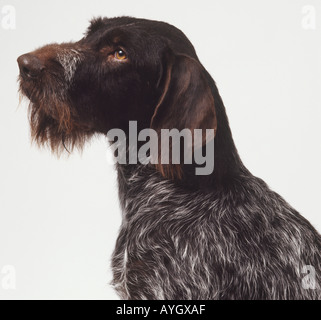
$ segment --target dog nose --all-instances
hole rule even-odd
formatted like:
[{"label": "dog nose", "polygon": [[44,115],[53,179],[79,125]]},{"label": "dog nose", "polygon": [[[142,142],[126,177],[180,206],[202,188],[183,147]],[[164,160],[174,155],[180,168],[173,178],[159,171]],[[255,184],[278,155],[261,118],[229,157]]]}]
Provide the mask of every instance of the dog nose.
[{"label": "dog nose", "polygon": [[36,56],[32,54],[26,54],[19,56],[17,60],[19,67],[21,76],[25,78],[34,79],[38,77],[43,69],[44,69],[44,66],[40,59]]}]

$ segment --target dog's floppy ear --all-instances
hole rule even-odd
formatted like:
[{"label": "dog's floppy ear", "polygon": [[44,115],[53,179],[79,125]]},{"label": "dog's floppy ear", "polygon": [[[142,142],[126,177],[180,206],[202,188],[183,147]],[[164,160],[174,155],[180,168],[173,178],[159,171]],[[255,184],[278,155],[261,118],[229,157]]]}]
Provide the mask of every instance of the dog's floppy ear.
[{"label": "dog's floppy ear", "polygon": [[[154,112],[151,122],[151,128],[157,131],[160,138],[161,129],[177,129],[180,131],[184,129],[190,129],[193,135],[195,129],[202,129],[202,142],[198,142],[199,145],[195,145],[195,139],[191,148],[201,148],[206,142],[206,129],[213,129],[214,133],[213,140],[217,129],[217,123],[214,100],[204,69],[198,61],[188,56],[181,54],[175,54],[167,51],[165,60],[164,73],[162,82],[163,92]],[[156,167],[164,177],[171,179],[182,179],[182,167],[178,164],[161,164],[161,143],[159,143],[158,158],[158,163]]]}]

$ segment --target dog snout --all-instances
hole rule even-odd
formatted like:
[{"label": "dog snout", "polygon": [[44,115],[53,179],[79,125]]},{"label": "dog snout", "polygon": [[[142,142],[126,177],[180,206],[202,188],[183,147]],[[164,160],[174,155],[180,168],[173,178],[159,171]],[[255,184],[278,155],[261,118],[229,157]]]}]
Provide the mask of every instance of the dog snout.
[{"label": "dog snout", "polygon": [[28,54],[21,55],[17,60],[19,67],[20,71],[20,75],[25,79],[34,79],[38,78],[41,73],[44,69],[45,68],[43,63],[42,62],[36,55],[28,53]]}]

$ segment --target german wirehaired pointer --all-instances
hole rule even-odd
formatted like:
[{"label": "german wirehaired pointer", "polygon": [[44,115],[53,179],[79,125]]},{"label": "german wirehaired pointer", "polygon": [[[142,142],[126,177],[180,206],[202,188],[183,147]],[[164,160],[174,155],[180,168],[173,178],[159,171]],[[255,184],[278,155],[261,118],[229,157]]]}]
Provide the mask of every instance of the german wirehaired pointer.
[{"label": "german wirehaired pointer", "polygon": [[[214,171],[209,175],[195,175],[195,164],[159,163],[117,164],[120,203],[123,213],[123,220],[112,261],[114,287],[123,299],[321,299],[321,237],[311,224],[260,179],[252,175],[244,166],[235,147],[223,103],[214,81],[199,61],[193,46],[181,31],[166,23],[128,17],[93,19],[83,39],[74,43],[50,44],[18,58],[20,90],[30,101],[30,120],[32,137],[40,145],[48,145],[55,153],[82,147],[89,138],[96,134],[105,134],[113,128],[119,128],[127,134],[129,121],[137,121],[137,130],[152,129],[158,133],[163,129],[214,129]],[[200,146],[205,149],[205,139]]]}]

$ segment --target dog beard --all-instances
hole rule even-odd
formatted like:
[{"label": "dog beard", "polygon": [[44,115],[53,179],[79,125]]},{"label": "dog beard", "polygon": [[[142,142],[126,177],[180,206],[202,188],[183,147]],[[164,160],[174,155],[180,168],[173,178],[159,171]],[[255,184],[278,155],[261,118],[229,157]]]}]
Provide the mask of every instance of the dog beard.
[{"label": "dog beard", "polygon": [[65,88],[58,81],[42,82],[40,86],[31,81],[24,81],[20,76],[20,96],[29,98],[29,104],[28,111],[32,142],[34,142],[40,147],[49,147],[53,153],[59,156],[65,151],[69,153],[75,148],[82,150],[86,142],[93,136],[94,132],[87,126],[80,123],[75,109],[66,97]]}]

